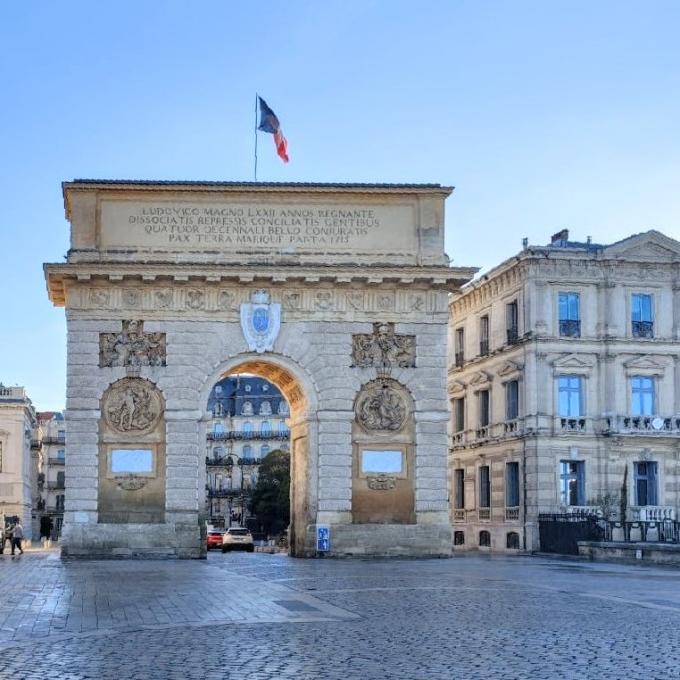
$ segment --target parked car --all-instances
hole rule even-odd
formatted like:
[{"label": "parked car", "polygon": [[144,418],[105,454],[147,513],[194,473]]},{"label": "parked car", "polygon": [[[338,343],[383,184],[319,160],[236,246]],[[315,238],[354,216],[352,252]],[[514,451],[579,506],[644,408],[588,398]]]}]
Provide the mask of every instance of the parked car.
[{"label": "parked car", "polygon": [[219,549],[222,545],[222,539],[225,531],[221,530],[214,529],[208,531],[207,536],[207,549]]},{"label": "parked car", "polygon": [[245,550],[249,552],[254,552],[254,543],[252,534],[247,528],[233,527],[228,529],[223,535],[221,548],[223,553],[233,550]]}]

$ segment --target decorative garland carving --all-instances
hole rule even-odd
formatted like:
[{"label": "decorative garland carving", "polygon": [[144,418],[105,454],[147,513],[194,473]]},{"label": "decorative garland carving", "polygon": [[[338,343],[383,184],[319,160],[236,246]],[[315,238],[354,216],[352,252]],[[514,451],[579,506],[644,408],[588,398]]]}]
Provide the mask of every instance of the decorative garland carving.
[{"label": "decorative garland carving", "polygon": [[370,490],[390,490],[396,488],[396,477],[383,474],[381,474],[374,477],[367,477],[367,485]]},{"label": "decorative garland carving", "polygon": [[125,378],[112,385],[106,395],[102,409],[106,421],[113,429],[119,432],[146,431],[154,427],[162,413],[162,403],[159,393],[148,381],[138,378]]},{"label": "decorative garland carving", "polygon": [[114,477],[114,479],[118,487],[124,490],[131,491],[136,491],[141,489],[148,483],[148,478],[142,476],[131,474],[126,475],[121,475]]},{"label": "decorative garland carving", "polygon": [[399,392],[387,382],[378,381],[368,384],[363,388],[356,405],[356,413],[359,423],[367,430],[373,431],[378,430],[396,431],[401,429],[405,423],[407,411],[405,401]]},{"label": "decorative garland carving", "polygon": [[142,320],[128,320],[122,322],[122,329],[120,333],[100,333],[100,367],[129,366],[166,366],[166,333],[144,333]]},{"label": "decorative garland carving", "polygon": [[416,355],[415,336],[411,335],[397,335],[394,331],[394,323],[374,323],[372,334],[353,334],[352,359],[352,366],[361,367],[391,368],[395,366],[404,367],[414,367]]}]

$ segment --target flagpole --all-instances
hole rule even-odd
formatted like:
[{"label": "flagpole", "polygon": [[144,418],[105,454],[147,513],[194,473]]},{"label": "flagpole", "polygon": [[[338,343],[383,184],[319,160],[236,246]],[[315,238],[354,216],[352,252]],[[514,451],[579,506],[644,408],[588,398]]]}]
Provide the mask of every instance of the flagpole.
[{"label": "flagpole", "polygon": [[255,137],[254,142],[254,181],[257,181],[257,163],[258,159],[257,154],[257,144],[258,140],[257,135],[257,120],[258,100],[258,96],[256,92],[255,99],[255,114],[254,137]]}]

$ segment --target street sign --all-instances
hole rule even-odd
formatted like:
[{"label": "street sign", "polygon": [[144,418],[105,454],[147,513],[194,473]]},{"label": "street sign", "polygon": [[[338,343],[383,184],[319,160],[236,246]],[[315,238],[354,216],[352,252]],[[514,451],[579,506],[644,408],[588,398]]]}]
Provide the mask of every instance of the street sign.
[{"label": "street sign", "polygon": [[330,527],[327,525],[317,525],[317,551],[322,552],[326,552],[330,551]]}]

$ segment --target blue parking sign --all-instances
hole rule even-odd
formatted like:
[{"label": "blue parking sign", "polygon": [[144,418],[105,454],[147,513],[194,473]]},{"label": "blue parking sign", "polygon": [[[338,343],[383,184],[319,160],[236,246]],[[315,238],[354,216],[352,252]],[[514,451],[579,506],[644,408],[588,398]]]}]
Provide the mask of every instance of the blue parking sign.
[{"label": "blue parking sign", "polygon": [[325,552],[330,551],[330,527],[327,525],[317,525],[317,551],[321,552]]}]

